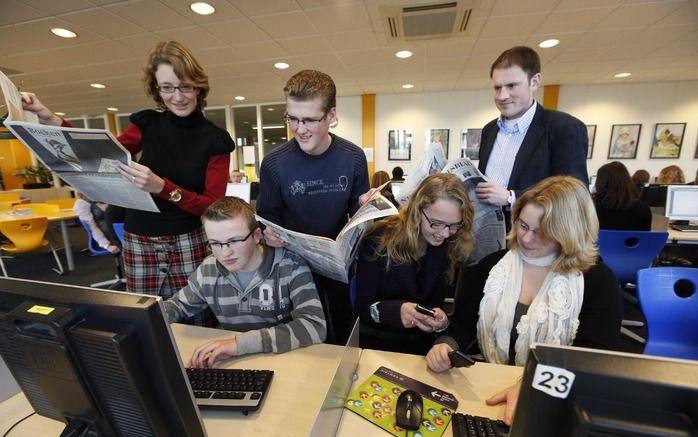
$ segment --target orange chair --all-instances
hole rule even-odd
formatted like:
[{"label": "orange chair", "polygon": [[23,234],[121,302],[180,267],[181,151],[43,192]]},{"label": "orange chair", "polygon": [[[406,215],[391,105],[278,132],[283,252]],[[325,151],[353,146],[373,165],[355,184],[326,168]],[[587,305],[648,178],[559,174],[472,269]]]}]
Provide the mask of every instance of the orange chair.
[{"label": "orange chair", "polygon": [[12,202],[4,201],[0,200],[0,212],[4,212],[11,211],[13,208],[14,203]]},{"label": "orange chair", "polygon": [[16,193],[4,192],[0,192],[0,202],[10,202],[16,204],[21,202],[20,194]]},{"label": "orange chair", "polygon": [[[0,232],[6,236],[11,242],[0,246],[1,251],[13,254],[32,252],[50,245],[58,269],[52,269],[62,276],[64,270],[53,244],[44,238],[48,227],[48,219],[44,216],[24,219],[7,221],[0,222]],[[8,277],[4,262],[0,255],[0,267],[4,276]]]},{"label": "orange chair", "polygon": [[76,199],[77,198],[59,198],[57,199],[45,200],[44,203],[49,204],[53,204],[58,205],[59,209],[62,210],[72,210],[74,206]]}]

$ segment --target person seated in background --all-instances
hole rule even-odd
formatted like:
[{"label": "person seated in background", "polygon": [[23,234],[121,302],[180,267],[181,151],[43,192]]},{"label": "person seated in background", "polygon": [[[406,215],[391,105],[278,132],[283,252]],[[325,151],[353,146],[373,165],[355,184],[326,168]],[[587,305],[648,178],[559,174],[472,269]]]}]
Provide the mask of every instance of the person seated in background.
[{"label": "person seated in background", "polygon": [[242,183],[243,181],[243,174],[239,169],[235,169],[231,172],[230,177],[231,184],[232,183]]},{"label": "person seated in background", "polygon": [[685,184],[685,177],[683,172],[680,167],[675,165],[672,165],[662,168],[657,178],[656,183],[659,184],[671,185],[674,184]]},{"label": "person seated in background", "polygon": [[381,191],[381,195],[390,201],[398,210],[400,206],[393,195],[392,188],[390,181],[390,177],[387,172],[383,171],[377,171],[373,176],[371,182],[371,188],[377,188],[386,183],[388,183]]},{"label": "person seated in background", "polygon": [[[93,238],[99,247],[107,250],[113,254],[118,254],[121,250],[121,243],[115,234],[113,228],[113,223],[120,220],[114,220],[115,212],[122,208],[112,206],[102,202],[95,202],[89,201],[83,194],[78,194],[77,198],[73,207],[74,212],[78,215],[79,220],[85,223],[89,228]],[[123,218],[119,221],[123,222]]]},{"label": "person seated in background", "polygon": [[[472,235],[473,207],[463,183],[454,175],[441,173],[426,177],[397,215],[374,222],[367,231],[362,244],[356,272],[356,310],[360,319],[360,343],[362,348],[367,348],[424,355],[435,340],[434,332],[443,331],[450,322],[442,307],[459,265],[466,262],[472,247]],[[434,311],[432,316],[417,312],[417,304]]]},{"label": "person seated in background", "polygon": [[639,169],[633,173],[631,178],[633,183],[635,184],[638,189],[640,189],[650,182],[650,175],[648,171],[643,169]]},{"label": "person seated in background", "polygon": [[399,166],[397,166],[392,169],[391,174],[392,172],[392,180],[397,182],[398,181],[402,182],[403,180],[404,182],[404,173],[403,169]]},{"label": "person seated in background", "polygon": [[[465,286],[457,291],[455,306],[450,325],[425,357],[430,370],[441,372],[451,368],[448,353],[454,349],[466,352],[477,342],[486,362],[524,366],[532,343],[580,346],[607,349],[616,349],[621,325],[621,297],[618,282],[611,270],[599,261],[595,244],[598,234],[598,222],[591,197],[586,186],[576,178],[569,176],[553,176],[540,181],[517,199],[512,212],[513,226],[508,236],[509,249],[489,255],[467,270],[459,283]],[[488,406],[506,402],[505,423],[511,424],[521,381],[486,400]]]},{"label": "person seated in background", "polygon": [[262,232],[251,207],[241,199],[233,197],[222,197],[209,206],[201,216],[211,253],[190,277],[187,285],[163,304],[169,322],[181,321],[210,308],[223,328],[240,332],[228,339],[211,341],[196,348],[187,366],[196,368],[211,367],[215,361],[241,355],[262,352],[279,353],[325,341],[326,321],[310,270],[304,260],[284,248],[267,247],[260,244]]},{"label": "person seated in background", "polygon": [[614,161],[599,168],[595,185],[596,189],[593,198],[599,222],[599,227],[603,229],[618,230],[630,230],[647,231],[651,230],[652,214],[649,206],[641,201],[636,187],[631,179],[626,167],[618,161]]}]

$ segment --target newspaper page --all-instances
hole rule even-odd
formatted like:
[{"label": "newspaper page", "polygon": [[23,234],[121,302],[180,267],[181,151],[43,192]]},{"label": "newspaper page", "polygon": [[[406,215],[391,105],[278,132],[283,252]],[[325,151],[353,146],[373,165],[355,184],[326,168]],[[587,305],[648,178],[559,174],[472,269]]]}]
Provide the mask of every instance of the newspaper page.
[{"label": "newspaper page", "polygon": [[483,182],[487,179],[468,158],[462,158],[447,162],[441,146],[437,143],[432,143],[426,148],[425,153],[413,171],[408,175],[397,199],[400,204],[404,205],[422,181],[431,174],[442,173],[453,173],[464,183],[474,207],[474,217],[472,229],[473,241],[473,250],[468,261],[468,265],[475,264],[486,255],[500,250],[506,247],[506,235],[505,218],[501,207],[484,203],[477,198],[475,188],[479,182]]},{"label": "newspaper page", "polygon": [[468,265],[475,264],[487,255],[505,248],[506,244],[505,218],[501,207],[484,203],[479,200],[475,192],[477,184],[486,180],[484,176],[471,161],[466,158],[461,158],[449,162],[442,170],[443,173],[455,174],[464,184],[474,208],[474,216],[472,229],[473,239],[473,245],[472,252],[468,260]]},{"label": "newspaper page", "polygon": [[439,173],[442,168],[447,164],[447,160],[444,154],[443,148],[439,143],[433,142],[426,146],[424,155],[410,173],[405,180],[396,199],[399,204],[402,205],[407,202],[413,192],[426,177],[432,174]]},{"label": "newspaper page", "polygon": [[380,194],[380,187],[374,194],[354,215],[337,236],[336,240],[324,237],[311,235],[286,229],[261,217],[257,216],[257,220],[268,228],[279,234],[281,240],[287,243],[287,248],[305,259],[312,271],[319,273],[329,278],[348,283],[348,271],[355,253],[358,248],[358,243],[365,229],[366,223],[371,220],[397,214],[398,211],[393,204]]},{"label": "newspaper page", "polygon": [[39,124],[35,114],[22,110],[21,96],[14,84],[0,71],[0,83],[8,110],[8,116],[4,124],[41,162],[59,177],[92,200],[99,201],[128,208],[154,212],[159,212],[150,193],[141,190],[118,172],[118,162],[130,164],[130,154],[108,130],[58,127]]}]

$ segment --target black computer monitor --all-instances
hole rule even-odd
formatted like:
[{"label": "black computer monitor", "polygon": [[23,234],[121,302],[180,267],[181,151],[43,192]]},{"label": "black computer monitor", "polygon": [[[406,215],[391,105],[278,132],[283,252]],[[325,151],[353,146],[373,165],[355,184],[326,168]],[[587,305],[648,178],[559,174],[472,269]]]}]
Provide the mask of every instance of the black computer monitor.
[{"label": "black computer monitor", "polygon": [[532,436],[542,437],[623,436],[698,436],[698,362],[579,348],[536,345],[531,351],[525,367],[521,390],[510,437]]},{"label": "black computer monitor", "polygon": [[37,414],[66,422],[64,435],[115,436],[151,435],[156,436],[205,436],[205,431],[168,325],[163,315],[162,304],[157,297],[32,281],[0,278],[0,354]]},{"label": "black computer monitor", "polygon": [[653,184],[642,187],[640,194],[640,200],[645,203],[651,207],[657,207],[664,208],[666,204],[667,192],[667,185],[662,185]]}]

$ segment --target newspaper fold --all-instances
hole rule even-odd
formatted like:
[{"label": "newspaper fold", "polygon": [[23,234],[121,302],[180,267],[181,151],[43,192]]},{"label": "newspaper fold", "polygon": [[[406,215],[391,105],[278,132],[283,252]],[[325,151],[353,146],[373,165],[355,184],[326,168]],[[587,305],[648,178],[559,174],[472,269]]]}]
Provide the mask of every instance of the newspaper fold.
[{"label": "newspaper fold", "polygon": [[401,205],[407,202],[414,191],[425,178],[432,174],[439,173],[451,173],[455,175],[461,180],[468,191],[468,195],[474,207],[474,215],[472,231],[473,239],[473,249],[468,261],[468,265],[475,264],[487,255],[505,248],[506,242],[505,218],[501,207],[481,202],[476,195],[475,188],[479,182],[483,182],[487,179],[469,159],[462,158],[447,162],[441,147],[433,147],[429,144],[424,155],[404,182],[397,200]]},{"label": "newspaper fold", "polygon": [[366,222],[399,213],[396,207],[388,200],[380,194],[381,186],[375,192],[359,209],[340,232],[335,240],[324,237],[311,235],[286,229],[257,215],[257,220],[271,230],[279,234],[281,240],[287,243],[287,248],[305,259],[312,271],[319,273],[329,278],[348,283],[348,271],[358,247],[358,243],[365,229]]},{"label": "newspaper fold", "polygon": [[118,172],[118,162],[130,165],[131,159],[130,154],[108,130],[59,127],[39,124],[35,114],[22,110],[21,96],[15,85],[0,71],[0,84],[8,110],[8,117],[4,122],[5,126],[47,167],[64,181],[92,200],[144,211],[159,212],[150,193],[141,190]]}]

